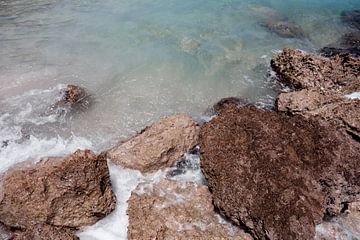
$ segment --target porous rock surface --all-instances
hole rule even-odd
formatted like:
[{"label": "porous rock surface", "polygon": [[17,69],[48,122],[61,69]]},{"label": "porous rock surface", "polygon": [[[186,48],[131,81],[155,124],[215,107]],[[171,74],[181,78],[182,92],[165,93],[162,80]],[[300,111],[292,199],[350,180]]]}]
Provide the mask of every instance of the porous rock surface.
[{"label": "porous rock surface", "polygon": [[239,107],[229,106],[222,109],[217,117],[202,126],[200,133],[201,161],[202,170],[207,180],[213,196],[214,205],[219,209],[221,213],[231,219],[234,223],[243,226],[257,239],[313,239],[315,232],[315,225],[321,223],[324,214],[335,215],[341,211],[344,203],[355,201],[360,198],[360,146],[354,141],[350,141],[347,135],[329,128],[324,128],[316,121],[299,116],[288,116],[284,114],[263,110],[250,106]]},{"label": "porous rock surface", "polygon": [[156,171],[162,168],[170,167],[185,153],[194,147],[198,142],[198,134],[199,128],[192,118],[184,114],[176,114],[161,119],[157,122],[141,131],[139,134],[125,142],[107,151],[107,156],[116,164],[129,168],[139,170],[144,173],[149,172]]},{"label": "porous rock surface", "polygon": [[79,240],[79,236],[78,238],[71,229],[62,227],[56,227],[48,225],[36,225],[31,228],[27,229],[24,231],[15,231],[14,235],[13,240]]},{"label": "porous rock surface", "polygon": [[[90,225],[104,217],[114,210],[116,199],[111,187],[108,168],[106,158],[102,155],[98,156],[88,150],[79,150],[72,154],[63,158],[56,158],[54,157],[43,160],[36,164],[26,163],[9,170],[1,177],[0,196],[0,222],[11,228],[25,231],[25,234],[39,234],[42,232],[50,232],[52,227],[67,228],[74,230],[79,229],[84,226]],[[42,231],[39,230],[41,225],[45,227]]]},{"label": "porous rock surface", "polygon": [[276,107],[278,111],[286,112],[292,114],[300,114],[306,117],[312,116],[317,118],[325,123],[336,126],[337,128],[346,130],[348,133],[356,138],[360,138],[360,99],[350,99],[345,96],[349,94],[360,91],[360,58],[353,57],[349,55],[343,55],[332,58],[325,58],[296,50],[288,49],[284,49],[284,51],[275,57],[272,61],[272,66],[277,73],[280,80],[286,85],[296,90],[292,92],[281,93],[277,98]]},{"label": "porous rock surface", "polygon": [[128,239],[157,239],[161,240],[166,239],[239,239],[248,240],[253,239],[238,228],[223,220],[218,216],[215,215],[210,192],[206,186],[197,184],[192,182],[184,182],[164,179],[157,183],[142,183],[133,191],[129,200],[129,206],[127,212],[129,216]]}]

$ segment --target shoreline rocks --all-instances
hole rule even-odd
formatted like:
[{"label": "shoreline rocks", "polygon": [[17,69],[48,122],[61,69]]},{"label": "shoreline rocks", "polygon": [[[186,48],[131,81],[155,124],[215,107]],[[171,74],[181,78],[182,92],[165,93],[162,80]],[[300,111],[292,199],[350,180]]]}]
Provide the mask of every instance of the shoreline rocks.
[{"label": "shoreline rocks", "polygon": [[169,180],[162,180],[157,183],[142,183],[133,191],[129,200],[129,206],[127,212],[129,216],[128,239],[190,239],[232,239],[251,240],[252,238],[241,230],[216,216],[213,207],[210,193],[207,187],[203,185],[199,185],[195,183]]},{"label": "shoreline rocks", "polygon": [[144,173],[156,171],[163,168],[172,166],[182,155],[194,147],[198,142],[198,134],[199,128],[192,118],[184,114],[176,114],[161,119],[149,127],[142,130],[139,134],[123,143],[107,151],[107,157],[116,164],[128,168],[139,170]]},{"label": "shoreline rocks", "polygon": [[98,156],[88,150],[78,150],[74,154],[61,158],[49,158],[38,163],[20,166],[9,170],[1,177],[0,196],[0,222],[14,229],[18,229],[24,231],[26,236],[34,235],[51,232],[51,229],[57,229],[55,235],[59,235],[67,234],[68,230],[72,232],[85,226],[93,224],[113,211],[115,207],[115,194],[112,192],[106,158],[102,155]]},{"label": "shoreline rocks", "polygon": [[359,169],[360,145],[355,142],[349,140],[348,136],[324,127],[314,120],[308,120],[300,116],[289,117],[283,114],[259,109],[252,106],[238,107],[231,106],[223,108],[219,115],[201,127],[200,135],[201,159],[202,170],[207,180],[214,199],[214,204],[221,212],[235,223],[246,228],[257,239],[313,239],[315,232],[315,225],[320,223],[324,214],[336,215],[343,208],[342,203],[354,201],[360,197]]}]

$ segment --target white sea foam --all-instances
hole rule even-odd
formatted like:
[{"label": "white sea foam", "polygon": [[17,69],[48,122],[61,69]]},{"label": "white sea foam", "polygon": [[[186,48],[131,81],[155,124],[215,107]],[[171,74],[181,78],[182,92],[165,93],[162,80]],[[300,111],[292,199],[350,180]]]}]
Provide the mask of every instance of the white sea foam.
[{"label": "white sea foam", "polygon": [[360,92],[354,92],[352,93],[344,96],[347,98],[350,99],[360,99]]}]

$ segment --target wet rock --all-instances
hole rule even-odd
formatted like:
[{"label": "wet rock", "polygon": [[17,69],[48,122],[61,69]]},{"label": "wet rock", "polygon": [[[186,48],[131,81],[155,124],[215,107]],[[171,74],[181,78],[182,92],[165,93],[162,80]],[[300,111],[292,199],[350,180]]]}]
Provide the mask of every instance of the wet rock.
[{"label": "wet rock", "polygon": [[341,13],[341,18],[343,22],[349,25],[349,26],[360,30],[360,10],[353,10],[351,11],[345,11]]},{"label": "wet rock", "polygon": [[8,170],[1,178],[0,194],[0,222],[12,228],[27,230],[33,229],[35,225],[51,225],[55,227],[64,227],[74,229],[93,224],[107,215],[115,209],[115,196],[111,188],[106,158],[102,155],[98,156],[88,150],[83,151],[79,150],[73,154],[63,158],[49,158],[36,164],[30,164],[26,163],[22,166]]},{"label": "wet rock", "polygon": [[268,20],[262,25],[265,27],[270,31],[275,33],[281,37],[286,38],[294,38],[303,39],[307,36],[306,35],[302,28],[298,25],[294,23],[287,21],[280,21]]},{"label": "wet rock", "polygon": [[202,126],[200,131],[201,167],[213,196],[214,205],[226,216],[239,225],[245,226],[255,239],[313,239],[315,232],[315,225],[321,223],[324,214],[333,216],[341,212],[342,204],[358,200],[360,196],[360,174],[358,170],[360,166],[360,145],[341,132],[335,131],[330,127],[325,128],[316,121],[298,115],[290,117],[284,114],[263,110],[251,106],[237,107],[229,106],[221,111],[218,116]]},{"label": "wet rock", "polygon": [[349,209],[344,213],[339,216],[328,221],[324,222],[316,227],[316,233],[315,240],[339,240],[358,239],[360,235],[360,203],[355,203],[350,205]]},{"label": "wet rock", "polygon": [[352,32],[344,35],[340,38],[338,42],[330,45],[319,50],[320,54],[326,57],[333,57],[337,55],[351,54],[352,55],[356,57],[360,56],[360,33],[358,32]]},{"label": "wet rock", "polygon": [[244,240],[252,238],[241,230],[226,222],[215,214],[212,203],[211,195],[207,187],[190,182],[179,182],[171,180],[161,180],[159,183],[151,184],[142,183],[133,191],[129,200],[129,206],[127,212],[129,216],[128,239],[189,239],[240,239]]},{"label": "wet rock", "polygon": [[272,8],[265,6],[253,4],[249,6],[249,10],[255,14],[257,18],[270,20],[275,21],[288,21],[288,17],[280,12]]},{"label": "wet rock", "polygon": [[151,126],[146,128],[136,136],[121,144],[111,149],[107,152],[107,156],[116,164],[129,168],[139,170],[143,172],[149,172],[156,171],[162,168],[170,167],[185,153],[194,147],[198,141],[198,132],[199,128],[195,122],[188,116],[184,114],[178,114],[163,118]]},{"label": "wet rock", "polygon": [[222,109],[231,105],[236,106],[242,106],[247,104],[248,103],[244,100],[237,97],[227,97],[222,99],[213,106],[214,111],[216,114],[222,110],[220,109]]},{"label": "wet rock", "polygon": [[49,108],[45,114],[46,115],[50,115],[56,113],[59,115],[65,115],[67,112],[72,111],[81,111],[85,110],[89,108],[92,102],[91,97],[86,91],[84,88],[74,85],[67,85],[63,90],[62,88],[60,100],[55,103]]},{"label": "wet rock", "polygon": [[325,90],[337,90],[343,93],[350,93],[359,89],[360,89],[360,58],[353,57],[348,55],[337,56],[331,59],[322,57],[316,55],[303,52],[299,50],[289,49],[285,48],[283,52],[274,57],[271,62],[271,66],[277,74],[281,82],[290,87],[296,90],[314,88],[314,87]]},{"label": "wet rock", "polygon": [[12,231],[0,222],[0,240],[8,240],[13,239],[14,235],[13,235]]},{"label": "wet rock", "polygon": [[48,225],[37,225],[23,232],[19,231],[16,231],[16,232],[13,239],[16,240],[50,240],[48,239],[55,240],[79,240],[79,236],[78,238],[71,229],[70,229],[55,227]]}]

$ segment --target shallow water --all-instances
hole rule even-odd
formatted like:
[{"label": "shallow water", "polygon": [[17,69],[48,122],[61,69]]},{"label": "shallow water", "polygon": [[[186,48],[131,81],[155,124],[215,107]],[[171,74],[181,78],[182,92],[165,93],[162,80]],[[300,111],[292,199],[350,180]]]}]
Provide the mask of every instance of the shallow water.
[{"label": "shallow water", "polygon": [[[270,107],[276,94],[272,87],[274,83],[269,70],[269,63],[273,54],[285,47],[294,47],[312,51],[335,41],[343,33],[349,30],[340,20],[340,11],[360,8],[359,0],[212,0],[116,0],[0,0],[0,171],[4,171],[15,162],[52,155],[60,155],[72,152],[77,148],[89,148],[100,151],[128,137],[162,116],[177,112],[185,112],[199,120],[203,119],[205,110],[222,97],[236,96]],[[43,114],[59,97],[59,89],[68,83],[77,84],[87,89],[94,100],[90,109],[66,116]],[[276,16],[285,16],[303,28],[307,36],[303,40],[282,38],[264,28],[261,23],[265,20]]]}]

